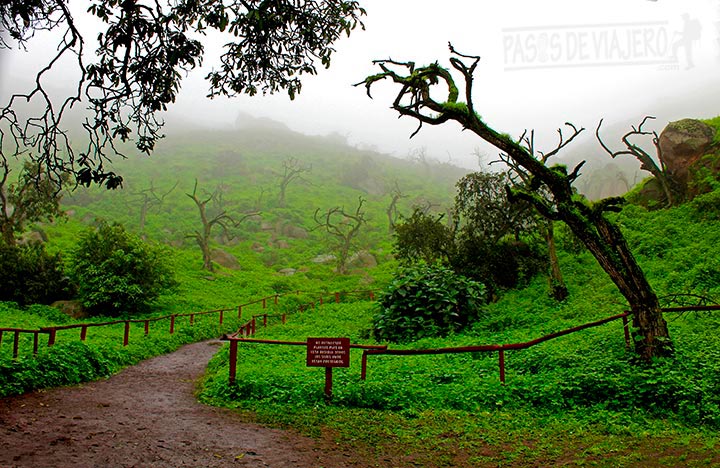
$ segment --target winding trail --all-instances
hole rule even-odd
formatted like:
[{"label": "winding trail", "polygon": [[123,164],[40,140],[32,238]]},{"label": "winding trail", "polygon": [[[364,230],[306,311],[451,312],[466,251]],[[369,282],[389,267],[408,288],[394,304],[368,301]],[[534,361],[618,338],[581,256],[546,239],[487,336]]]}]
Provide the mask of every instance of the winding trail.
[{"label": "winding trail", "polygon": [[361,466],[354,457],[338,448],[289,432],[271,429],[241,421],[239,416],[230,410],[206,406],[197,402],[193,394],[197,380],[202,376],[207,363],[217,349],[218,342],[204,342],[186,346],[173,353],[148,360],[128,368],[106,380],[88,383],[81,386],[58,388],[0,400],[0,468],[17,467],[52,468],[87,467],[120,468],[211,467],[336,468]]}]

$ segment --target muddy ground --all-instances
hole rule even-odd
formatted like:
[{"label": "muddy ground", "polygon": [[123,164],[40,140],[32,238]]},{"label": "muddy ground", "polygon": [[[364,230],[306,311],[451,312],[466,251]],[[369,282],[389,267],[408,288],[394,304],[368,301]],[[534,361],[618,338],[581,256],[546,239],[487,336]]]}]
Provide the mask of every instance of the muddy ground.
[{"label": "muddy ground", "polygon": [[174,353],[148,360],[107,379],[78,386],[53,389],[0,400],[0,467],[66,468],[89,467],[117,468],[240,467],[306,468],[315,467],[335,468],[368,466],[352,454],[335,445],[332,441],[317,441],[293,433],[241,422],[240,416],[229,410],[202,405],[193,397],[196,384],[220,342],[205,342],[186,346]]}]

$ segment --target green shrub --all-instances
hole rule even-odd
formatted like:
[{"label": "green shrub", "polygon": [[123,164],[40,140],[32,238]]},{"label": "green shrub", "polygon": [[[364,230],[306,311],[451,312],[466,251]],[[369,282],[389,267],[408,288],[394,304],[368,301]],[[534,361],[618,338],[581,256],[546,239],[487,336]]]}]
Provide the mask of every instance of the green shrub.
[{"label": "green shrub", "polygon": [[529,280],[545,268],[547,264],[546,256],[538,243],[529,243],[506,239],[501,240],[495,243],[489,243],[485,240],[474,236],[461,236],[458,242],[458,252],[454,264],[455,270],[461,274],[487,285],[493,291],[518,287],[526,286]]},{"label": "green shrub", "polygon": [[175,284],[171,270],[165,261],[166,253],[162,248],[152,246],[143,242],[140,238],[128,232],[119,224],[108,224],[103,221],[97,229],[91,229],[82,234],[78,244],[72,252],[69,264],[71,275],[78,285],[78,296],[83,305],[94,314],[117,315],[122,312],[135,313],[145,310],[152,301]]},{"label": "green shrub", "polygon": [[46,252],[43,243],[32,243],[25,245],[11,246],[0,244],[0,301],[9,301],[16,302],[21,305],[36,304],[48,304],[56,300],[64,298],[69,294],[70,284],[63,271],[63,266],[59,254],[52,255]]},{"label": "green shrub", "polygon": [[381,311],[374,317],[373,326],[375,335],[378,339],[399,342],[410,341],[429,336],[443,336],[462,329],[476,319],[481,312],[480,307],[485,301],[485,289],[484,285],[457,274],[445,267],[420,264],[400,270],[386,292],[381,295],[378,301]]}]

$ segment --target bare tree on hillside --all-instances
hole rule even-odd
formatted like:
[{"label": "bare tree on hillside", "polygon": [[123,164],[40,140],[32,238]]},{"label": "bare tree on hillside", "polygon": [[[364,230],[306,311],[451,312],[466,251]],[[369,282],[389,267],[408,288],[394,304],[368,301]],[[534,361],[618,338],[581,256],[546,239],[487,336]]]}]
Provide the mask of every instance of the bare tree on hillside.
[{"label": "bare tree on hillside", "polygon": [[312,172],[312,165],[302,163],[296,158],[290,157],[282,161],[283,169],[283,173],[279,174],[279,187],[278,206],[284,208],[286,205],[286,192],[289,185],[297,181],[307,181],[303,176],[303,174]]},{"label": "bare tree on hillside", "polygon": [[[198,195],[198,181],[195,180],[194,188],[191,194],[186,193],[187,196],[192,199],[198,209],[202,226],[202,228],[186,236],[195,240],[202,252],[203,258],[203,269],[214,273],[210,245],[211,235],[214,228],[220,227],[228,238],[232,238],[229,229],[240,225],[244,220],[257,214],[257,212],[249,213],[244,215],[239,219],[233,216],[228,215],[223,206],[222,192],[221,187],[217,187],[212,193],[206,192],[201,196]],[[207,207],[210,202],[211,206]]]},{"label": "bare tree on hillside", "polygon": [[344,207],[334,207],[321,214],[320,209],[316,209],[314,216],[314,220],[316,223],[316,228],[321,228],[325,230],[335,239],[335,245],[337,253],[337,270],[339,274],[347,274],[347,262],[352,245],[362,226],[367,223],[366,213],[363,209],[363,205],[366,200],[359,196],[357,208],[353,211],[346,211]]},{"label": "bare tree on hillside", "polygon": [[[660,185],[665,196],[667,206],[672,206],[683,201],[683,187],[678,181],[674,179],[667,169],[662,158],[662,152],[659,143],[659,137],[656,131],[648,131],[643,128],[647,121],[656,118],[652,116],[645,116],[637,127],[631,125],[631,131],[624,134],[621,140],[625,146],[625,149],[613,151],[605,144],[600,136],[600,130],[603,120],[601,119],[596,129],[596,138],[602,147],[613,159],[621,155],[629,155],[635,157],[641,164],[641,169],[649,172],[653,175]],[[655,158],[632,139],[643,137],[650,137],[652,143],[655,149]]]},{"label": "bare tree on hillside", "polygon": [[168,190],[160,194],[154,185],[154,181],[150,180],[150,187],[147,188],[133,194],[139,198],[140,206],[140,213],[139,228],[140,232],[144,232],[147,214],[151,208],[159,206],[163,204],[166,197],[179,185],[179,180]]},{"label": "bare tree on hillside", "polygon": [[391,201],[386,210],[386,214],[388,219],[388,231],[391,235],[395,230],[396,223],[399,215],[397,205],[398,201],[403,198],[407,198],[407,195],[403,194],[399,187],[398,181],[394,179],[392,190],[391,188],[390,193]]}]

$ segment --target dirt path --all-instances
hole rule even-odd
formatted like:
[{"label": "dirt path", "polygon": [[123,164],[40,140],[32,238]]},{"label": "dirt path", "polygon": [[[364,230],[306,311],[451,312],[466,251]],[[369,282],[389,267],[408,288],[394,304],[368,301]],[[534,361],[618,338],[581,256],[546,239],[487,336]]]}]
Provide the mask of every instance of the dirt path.
[{"label": "dirt path", "polygon": [[149,360],[129,368],[107,380],[90,383],[77,387],[59,388],[0,400],[0,468],[15,467],[55,468],[76,467],[136,467],[173,468],[240,467],[305,468],[318,467],[335,468],[359,466],[340,450],[323,450],[314,440],[290,433],[241,422],[231,411],[199,404],[193,395],[196,380],[201,376],[208,361],[217,349],[218,342],[206,342],[186,346],[174,353]]}]

